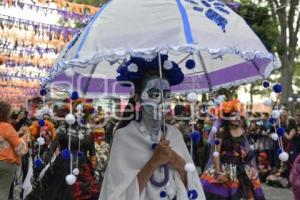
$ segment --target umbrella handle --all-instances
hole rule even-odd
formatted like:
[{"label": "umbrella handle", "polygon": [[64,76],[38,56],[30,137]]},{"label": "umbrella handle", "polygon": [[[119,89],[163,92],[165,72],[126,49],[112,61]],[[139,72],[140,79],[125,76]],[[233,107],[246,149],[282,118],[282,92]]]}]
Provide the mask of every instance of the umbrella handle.
[{"label": "umbrella handle", "polygon": [[150,181],[152,184],[153,185],[157,187],[162,187],[166,185],[169,181],[169,168],[167,164],[163,165],[162,167],[164,171],[164,179],[160,182],[156,181],[154,175],[151,176]]}]

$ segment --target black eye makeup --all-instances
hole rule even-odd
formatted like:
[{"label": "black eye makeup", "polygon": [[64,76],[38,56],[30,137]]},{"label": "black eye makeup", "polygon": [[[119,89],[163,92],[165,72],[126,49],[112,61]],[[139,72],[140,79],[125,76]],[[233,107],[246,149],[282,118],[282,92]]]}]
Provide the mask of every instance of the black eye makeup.
[{"label": "black eye makeup", "polygon": [[155,88],[152,88],[147,91],[149,98],[156,99],[158,99],[160,95],[160,91],[159,90]]},{"label": "black eye makeup", "polygon": [[[149,89],[147,93],[148,93],[149,98],[156,99],[158,99],[160,97],[160,93],[161,93],[159,89],[154,88],[150,88],[152,89]],[[165,99],[167,99],[171,98],[171,93],[170,89],[167,89],[163,90],[163,95]]]}]

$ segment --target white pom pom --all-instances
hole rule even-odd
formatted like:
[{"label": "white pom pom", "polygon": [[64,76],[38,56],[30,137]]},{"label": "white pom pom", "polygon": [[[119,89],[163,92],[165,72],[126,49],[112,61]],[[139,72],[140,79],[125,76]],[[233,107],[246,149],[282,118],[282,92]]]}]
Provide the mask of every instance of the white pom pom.
[{"label": "white pom pom", "polygon": [[198,98],[196,93],[194,92],[190,92],[187,96],[187,101],[191,103],[195,103],[196,102]]},{"label": "white pom pom", "polygon": [[279,140],[278,139],[278,135],[276,133],[272,133],[271,136],[271,138],[275,141]]},{"label": "white pom pom", "polygon": [[39,137],[38,139],[37,137],[37,141],[40,146],[44,145],[45,143],[45,139],[43,137]]},{"label": "white pom pom", "polygon": [[84,135],[81,133],[79,133],[78,138],[79,140],[83,140],[84,139]]},{"label": "white pom pom", "polygon": [[185,167],[185,171],[188,172],[192,172],[196,170],[195,165],[192,163],[186,163],[184,169]]},{"label": "white pom pom", "polygon": [[70,125],[74,124],[76,120],[74,115],[73,114],[69,114],[65,117],[65,121]]},{"label": "white pom pom", "polygon": [[293,102],[293,97],[289,97],[288,100],[288,102]]},{"label": "white pom pom", "polygon": [[256,149],[255,148],[253,144],[251,145],[250,146],[251,151],[252,150]]},{"label": "white pom pom", "polygon": [[219,152],[215,151],[214,153],[213,151],[213,155],[215,158],[219,157]]},{"label": "white pom pom", "polygon": [[80,169],[76,168],[74,170],[73,168],[73,173],[76,177],[79,173],[79,170]]},{"label": "white pom pom", "polygon": [[214,134],[217,133],[218,129],[217,128],[213,126],[211,129],[210,133]]},{"label": "white pom pom", "polygon": [[134,73],[138,72],[138,66],[136,64],[132,63],[128,66],[128,71],[130,72],[134,72]]},{"label": "white pom pom", "polygon": [[69,69],[65,71],[66,76],[69,78],[73,77],[74,74],[74,70],[73,69]]},{"label": "white pom pom", "polygon": [[270,99],[266,99],[264,102],[265,106],[272,106],[272,100]]},{"label": "white pom pom", "polygon": [[280,111],[278,110],[273,110],[271,113],[272,118],[277,119],[280,117]]},{"label": "white pom pom", "polygon": [[297,100],[297,103],[300,103],[300,98],[297,98],[296,102]]},{"label": "white pom pom", "polygon": [[78,104],[76,108],[78,112],[84,111],[83,110],[83,105],[82,104]]},{"label": "white pom pom", "polygon": [[70,175],[67,175],[65,179],[68,185],[73,185],[76,181],[77,178],[75,178],[77,177],[72,174],[68,174]]},{"label": "white pom pom", "polygon": [[284,162],[288,161],[289,157],[288,153],[284,152],[282,152],[281,154],[280,152],[279,159],[283,162]]},{"label": "white pom pom", "polygon": [[168,70],[172,69],[173,65],[173,63],[172,62],[167,60],[168,61],[165,61],[163,66],[165,70]]}]

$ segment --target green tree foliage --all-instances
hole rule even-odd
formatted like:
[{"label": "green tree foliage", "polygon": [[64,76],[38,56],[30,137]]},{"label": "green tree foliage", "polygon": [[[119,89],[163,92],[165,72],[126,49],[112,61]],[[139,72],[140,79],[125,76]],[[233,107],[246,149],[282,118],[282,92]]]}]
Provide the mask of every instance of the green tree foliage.
[{"label": "green tree foliage", "polygon": [[282,64],[281,73],[281,82],[283,86],[283,102],[287,103],[288,99],[293,93],[293,87],[292,89],[293,82],[293,78],[296,68],[296,59],[299,55],[298,39],[300,27],[300,13],[299,4],[300,0],[262,0],[267,3],[271,10],[272,19],[280,25],[277,27],[279,31],[279,38],[277,44],[277,51]]},{"label": "green tree foliage", "polygon": [[272,17],[270,13],[270,8],[267,6],[260,5],[254,3],[249,0],[242,0],[240,9],[238,10],[238,14],[242,16],[245,20],[258,36],[262,41],[268,50],[272,52],[276,51],[276,44],[278,40],[279,35],[278,28],[277,29],[278,25],[274,20],[273,22]]},{"label": "green tree foliage", "polygon": [[74,0],[76,1],[72,1],[76,3],[83,4],[91,5],[97,7],[98,7],[102,5],[108,1],[109,0]]}]

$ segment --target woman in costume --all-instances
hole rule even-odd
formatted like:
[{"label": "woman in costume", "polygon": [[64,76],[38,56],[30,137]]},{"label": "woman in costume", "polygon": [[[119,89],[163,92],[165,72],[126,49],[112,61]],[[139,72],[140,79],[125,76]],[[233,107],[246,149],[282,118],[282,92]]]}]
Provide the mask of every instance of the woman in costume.
[{"label": "woman in costume", "polygon": [[219,111],[221,115],[222,123],[212,142],[212,155],[205,171],[201,178],[201,180],[207,200],[265,200],[264,196],[258,176],[258,172],[255,168],[254,154],[250,147],[244,130],[241,123],[240,116],[242,113],[242,105],[238,100],[234,99],[234,100],[221,104]]},{"label": "woman in costume", "polygon": [[178,84],[182,82],[184,77],[180,69],[176,63],[169,61],[167,55],[161,55],[162,72],[163,78],[160,78],[159,69],[159,58],[157,57],[150,61],[146,61],[141,58],[133,57],[126,63],[118,69],[119,76],[117,78],[118,81],[129,81],[133,83],[135,87],[134,95],[131,97],[123,115],[123,119],[120,123],[114,136],[108,165],[101,190],[100,200],[156,200],[161,199],[172,200],[205,199],[204,193],[196,171],[184,142],[182,135],[174,126],[164,124],[163,119],[163,111],[169,110],[165,106],[170,99],[170,86]]},{"label": "woman in costume", "polygon": [[[34,183],[40,185],[40,194],[39,198],[34,198],[32,199],[54,200],[94,200],[98,198],[100,192],[100,188],[94,177],[94,170],[96,166],[95,145],[94,136],[91,129],[88,128],[84,122],[88,121],[89,116],[92,111],[93,107],[81,99],[73,100],[73,110],[78,112],[74,115],[78,116],[76,122],[70,129],[69,124],[64,127],[60,127],[57,135],[57,139],[53,142],[51,144],[47,152],[45,152],[41,158],[41,162],[35,161],[35,167],[39,169],[40,174],[39,175],[40,179],[39,183]],[[69,179],[67,177],[70,173],[70,160],[72,156],[72,166],[73,170],[72,172],[74,176]],[[69,138],[68,133],[72,133],[71,140],[70,150],[68,149],[69,143]],[[70,108],[65,109],[69,110]]]}]

